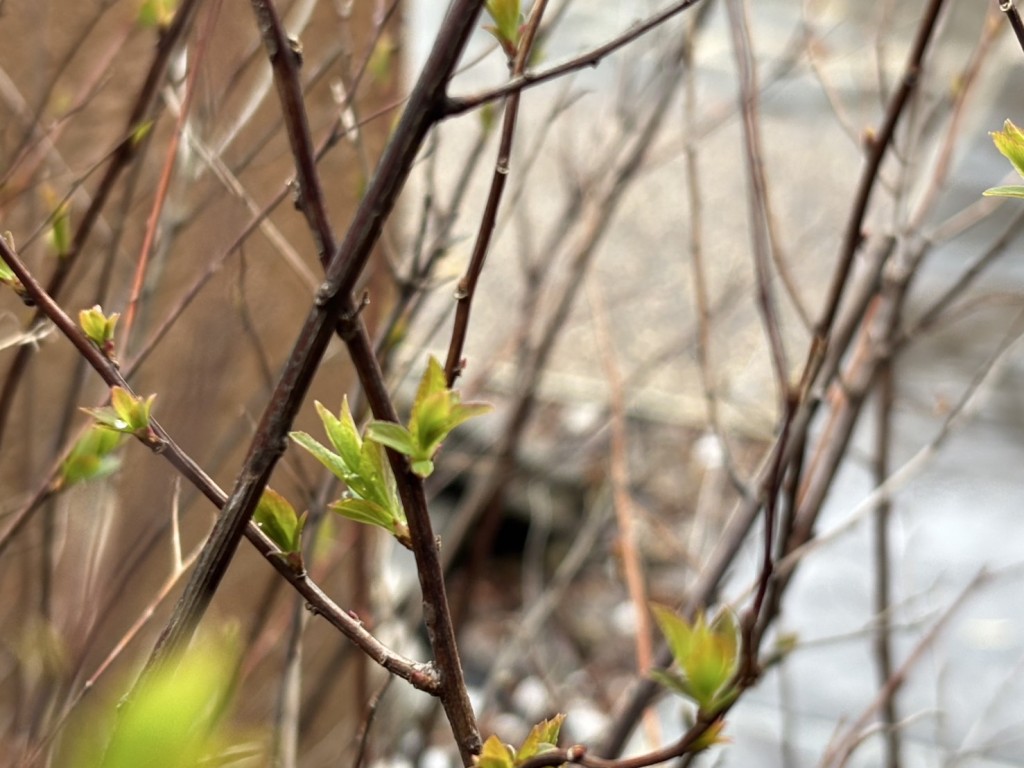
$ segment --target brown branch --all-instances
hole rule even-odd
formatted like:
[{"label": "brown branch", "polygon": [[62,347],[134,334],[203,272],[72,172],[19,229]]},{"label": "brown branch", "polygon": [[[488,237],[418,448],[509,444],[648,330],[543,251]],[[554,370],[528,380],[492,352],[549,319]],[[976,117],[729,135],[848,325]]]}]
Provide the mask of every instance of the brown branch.
[{"label": "brown branch", "polygon": [[821,316],[816,324],[802,378],[801,391],[806,393],[820,372],[829,343],[828,338],[836,318],[856,254],[864,238],[863,225],[871,198],[880,176],[881,165],[895,134],[895,129],[919,81],[925,56],[935,31],[945,0],[930,0],[920,22],[899,86],[890,99],[880,128],[870,142],[865,165],[862,171],[844,233],[836,267]]},{"label": "brown branch", "polygon": [[[456,316],[445,365],[445,376],[449,388],[453,386],[463,367],[462,354],[469,325],[469,320],[477,283],[483,267],[495,227],[498,213],[510,170],[512,146],[516,129],[521,92],[512,92],[506,99],[498,151],[489,192],[466,274],[459,281],[455,294],[457,302]],[[548,0],[538,0],[533,6],[530,17],[523,29],[515,57],[511,65],[513,78],[522,75],[530,56],[533,43]]]}]

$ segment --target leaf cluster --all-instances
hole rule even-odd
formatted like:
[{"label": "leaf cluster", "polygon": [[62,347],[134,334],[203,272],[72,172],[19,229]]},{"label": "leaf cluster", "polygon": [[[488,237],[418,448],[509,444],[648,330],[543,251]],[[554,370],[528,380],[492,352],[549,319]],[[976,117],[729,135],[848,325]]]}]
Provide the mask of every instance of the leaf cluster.
[{"label": "leaf cluster", "polygon": [[81,310],[79,314],[79,324],[85,334],[101,351],[109,359],[114,360],[114,337],[117,323],[120,317],[120,313],[113,313],[109,315],[105,315],[100,305],[96,305],[89,309]]},{"label": "leaf cluster", "polygon": [[346,396],[343,400],[340,413],[337,417],[318,401],[315,406],[332,448],[326,447],[306,432],[297,431],[290,433],[291,439],[310,453],[347,486],[347,493],[345,497],[331,504],[330,508],[348,519],[382,528],[390,533],[407,548],[411,546],[410,534],[395,482],[382,445],[374,440],[362,438],[352,416]]},{"label": "leaf cluster", "polygon": [[677,670],[664,671],[656,670],[651,673],[655,679],[670,690],[694,702],[702,713],[713,713],[733,701],[738,692],[735,681],[740,659],[740,634],[735,613],[725,608],[709,624],[703,614],[699,614],[692,623],[665,606],[653,605],[652,609],[657,622],[668,643]]},{"label": "leaf cluster", "polygon": [[86,408],[82,410],[91,415],[99,426],[120,433],[134,436],[148,443],[154,442],[156,438],[150,427],[150,414],[155,395],[144,398],[136,396],[119,386],[113,386],[111,390],[111,405],[99,408]]},{"label": "leaf cluster", "polygon": [[564,714],[559,714],[534,726],[518,750],[501,742],[497,736],[491,735],[485,742],[476,764],[478,768],[513,768],[536,756],[556,749],[561,726],[565,718]]}]

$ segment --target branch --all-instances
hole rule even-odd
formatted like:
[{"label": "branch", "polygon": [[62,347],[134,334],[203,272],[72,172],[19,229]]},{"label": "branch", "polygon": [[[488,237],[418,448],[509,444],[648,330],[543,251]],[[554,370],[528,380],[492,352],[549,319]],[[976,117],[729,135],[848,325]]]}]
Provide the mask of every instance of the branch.
[{"label": "branch", "polygon": [[[452,387],[462,370],[462,354],[468,329],[471,309],[477,283],[483,267],[496,223],[497,216],[510,170],[512,146],[516,129],[521,93],[515,92],[508,96],[506,101],[499,147],[487,200],[467,271],[459,283],[456,291],[457,307],[453,330],[445,365],[445,374],[448,387]],[[534,40],[548,0],[538,0],[533,7],[529,19],[523,28],[515,58],[511,65],[513,78],[522,75],[529,58]]]},{"label": "branch", "polygon": [[997,0],[999,9],[1004,12],[1009,21],[1020,46],[1024,51],[1024,24],[1018,11],[1014,4],[1014,0]]},{"label": "branch", "polygon": [[642,22],[635,24],[625,32],[611,39],[606,43],[578,56],[539,72],[525,72],[499,87],[473,95],[449,98],[444,105],[444,116],[448,117],[458,115],[525,89],[559,78],[569,73],[589,67],[595,67],[607,56],[656,28],[674,16],[697,4],[701,0],[679,0],[667,8],[655,14]]},{"label": "branch", "polygon": [[828,344],[828,336],[835,320],[856,253],[864,237],[862,229],[872,194],[878,181],[882,162],[894,137],[896,127],[919,81],[924,58],[935,31],[944,0],[930,0],[920,24],[899,85],[889,101],[881,127],[870,142],[866,161],[855,195],[854,201],[844,234],[836,268],[821,317],[815,327],[802,378],[801,390],[805,395],[820,371]]}]

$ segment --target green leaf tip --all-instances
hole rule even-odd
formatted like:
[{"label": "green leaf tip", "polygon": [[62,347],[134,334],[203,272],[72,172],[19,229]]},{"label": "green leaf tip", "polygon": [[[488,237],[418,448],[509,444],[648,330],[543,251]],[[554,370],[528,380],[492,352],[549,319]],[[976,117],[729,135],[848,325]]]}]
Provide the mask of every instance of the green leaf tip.
[{"label": "green leaf tip", "polygon": [[150,28],[165,29],[171,22],[177,9],[177,0],[142,0],[137,18],[138,23],[144,27]]},{"label": "green leaf tip", "polygon": [[485,30],[493,35],[509,58],[514,57],[518,46],[520,35],[520,25],[522,18],[520,0],[487,0],[485,7],[487,12],[494,24],[485,26]]},{"label": "green leaf tip", "polygon": [[1019,175],[1024,176],[1024,132],[1014,124],[1011,120],[1007,119],[1004,123],[1003,131],[990,132],[996,147],[1011,163]]}]

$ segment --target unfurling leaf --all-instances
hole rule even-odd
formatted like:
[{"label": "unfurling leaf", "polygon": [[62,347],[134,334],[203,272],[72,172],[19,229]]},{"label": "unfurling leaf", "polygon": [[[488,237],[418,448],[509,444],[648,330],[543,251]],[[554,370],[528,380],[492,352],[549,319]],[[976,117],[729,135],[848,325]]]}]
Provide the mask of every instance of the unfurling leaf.
[{"label": "unfurling leaf", "polygon": [[67,488],[77,483],[108,476],[119,468],[120,460],[111,454],[124,442],[125,436],[119,432],[99,426],[94,426],[79,439],[63,463],[56,484],[57,489]]},{"label": "unfurling leaf", "polygon": [[409,531],[395,482],[381,445],[373,440],[361,438],[345,398],[339,416],[333,414],[318,401],[315,406],[333,450],[323,445],[306,432],[291,432],[292,440],[309,452],[347,486],[348,496],[330,505],[331,509],[356,522],[378,526],[388,531],[405,546],[411,546]]},{"label": "unfurling leaf", "polygon": [[450,432],[456,427],[471,418],[489,412],[493,407],[483,403],[473,403],[461,404],[459,392],[448,389],[443,368],[434,357],[430,357],[427,368],[419,384],[407,428],[390,422],[374,421],[367,427],[367,436],[409,457],[413,472],[422,477],[428,477],[434,470],[433,458]]},{"label": "unfurling leaf", "polygon": [[1024,178],[1024,132],[1008,119],[1004,123],[1003,130],[990,133],[997,148],[1011,163],[1019,174]]},{"label": "unfurling leaf", "polygon": [[268,487],[264,491],[252,518],[257,526],[271,539],[284,555],[287,562],[299,573],[303,570],[301,551],[301,534],[307,518],[306,514],[298,515],[292,505],[280,494]]},{"label": "unfurling leaf", "polygon": [[150,414],[155,395],[151,395],[145,399],[138,397],[117,385],[111,388],[111,406],[93,409],[87,408],[81,410],[91,415],[99,425],[116,432],[133,435],[151,444],[157,439],[150,428]]},{"label": "unfurling leaf", "polygon": [[485,741],[476,763],[477,768],[515,768],[514,755],[511,749],[500,741],[497,736],[492,735]]},{"label": "unfurling leaf", "polygon": [[516,754],[516,762],[520,763],[537,755],[556,749],[561,727],[565,719],[565,714],[559,714],[534,726]]},{"label": "unfurling leaf", "polygon": [[667,607],[655,605],[651,608],[671,650],[679,673],[661,671],[654,673],[655,679],[673,691],[694,701],[702,711],[710,712],[727,703],[735,694],[733,685],[740,658],[740,636],[735,615],[725,608],[709,625],[702,613],[691,623]]},{"label": "unfurling leaf", "polygon": [[90,309],[79,311],[79,324],[85,334],[104,354],[109,359],[114,360],[114,336],[117,323],[120,316],[117,312],[108,316],[104,314],[100,305],[96,305]]},{"label": "unfurling leaf", "polygon": [[493,35],[501,45],[507,56],[514,57],[519,40],[521,16],[520,0],[487,0],[485,8],[495,24],[485,26],[485,29]]}]

